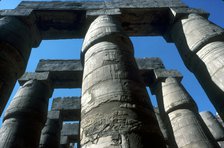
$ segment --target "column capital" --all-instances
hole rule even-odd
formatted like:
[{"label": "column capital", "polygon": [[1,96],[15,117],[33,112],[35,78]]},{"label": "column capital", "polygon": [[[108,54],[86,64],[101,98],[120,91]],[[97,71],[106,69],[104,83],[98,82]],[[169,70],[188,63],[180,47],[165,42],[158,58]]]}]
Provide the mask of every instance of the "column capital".
[{"label": "column capital", "polygon": [[20,85],[23,86],[27,84],[28,82],[33,81],[37,81],[42,83],[48,87],[49,89],[49,99],[52,95],[53,91],[54,88],[53,88],[51,79],[50,72],[35,73],[31,73],[25,72],[27,73],[23,73],[25,74],[18,80]]},{"label": "column capital", "polygon": [[182,59],[185,65],[196,77],[210,99],[216,109],[219,113],[222,119],[224,120],[223,104],[224,104],[223,98],[224,94],[224,87],[223,83],[224,79],[223,74],[224,64],[223,60],[224,54],[224,29],[210,21],[205,17],[199,13],[190,13],[183,15],[178,19],[170,25],[170,29],[167,33],[171,36],[172,40],[175,44]]},{"label": "column capital", "polygon": [[[84,56],[87,50],[94,47],[91,46],[99,44],[103,41],[108,42],[110,42],[118,44],[121,46],[123,46],[124,49],[130,49],[129,51],[133,53],[133,46],[130,39],[128,37],[124,32],[122,27],[120,23],[114,16],[108,15],[100,15],[92,22],[87,32],[83,42],[81,56],[81,60],[83,64],[84,62]],[[105,48],[103,45],[102,48]],[[125,46],[122,45],[127,45]]]},{"label": "column capital", "polygon": [[[1,100],[0,101],[0,114],[1,114],[9,98],[17,79],[24,73],[30,55],[32,44],[32,33],[29,28],[33,26],[34,25],[26,23],[23,19],[23,17],[17,16],[19,17],[13,16],[4,16],[3,14],[7,12],[7,10],[0,12],[0,60],[1,58],[0,65],[0,75],[1,79],[0,82],[1,86],[0,95]],[[29,13],[29,11],[24,10],[24,13]]]},{"label": "column capital", "polygon": [[[1,17],[4,18],[13,18],[18,20],[28,29],[24,31],[24,36],[21,37],[25,37],[25,35],[29,34],[30,36],[29,41],[30,39],[31,47],[38,47],[42,39],[41,35],[37,26],[36,19],[36,15],[34,13],[33,9],[14,9],[10,10],[2,10],[0,14]],[[11,24],[13,25],[18,25],[12,22]],[[22,28],[17,28],[17,30],[21,29]],[[15,26],[17,27],[19,26]],[[28,41],[27,39],[26,41]]]},{"label": "column capital", "polygon": [[208,18],[209,17],[209,13],[203,10],[199,9],[184,7],[180,7],[176,8],[168,8],[170,9],[171,23],[172,23],[178,20],[188,16],[190,14],[197,14],[205,18]]},{"label": "column capital", "polygon": [[203,10],[199,9],[184,7],[179,7],[175,8],[169,8],[170,11],[169,12],[170,18],[169,27],[167,27],[167,31],[163,36],[166,41],[170,43],[170,42],[174,42],[170,34],[170,30],[172,29],[173,24],[179,20],[187,17],[191,14],[197,14],[207,19],[208,18],[210,14],[207,12]]},{"label": "column capital", "polygon": [[178,82],[182,82],[181,81],[183,78],[183,76],[179,71],[175,70],[158,69],[157,69],[154,69],[153,83],[148,85],[150,86],[149,87],[152,93],[152,94],[156,94],[155,93],[157,89],[157,86],[161,84],[160,83],[164,82],[167,78],[171,77],[176,79]]},{"label": "column capital", "polygon": [[25,58],[28,51],[31,47],[31,33],[28,26],[27,26],[25,22],[18,18],[13,16],[5,16],[0,18],[0,33],[1,31],[0,38],[1,42],[5,42],[16,48],[18,50],[19,50],[24,57]]}]

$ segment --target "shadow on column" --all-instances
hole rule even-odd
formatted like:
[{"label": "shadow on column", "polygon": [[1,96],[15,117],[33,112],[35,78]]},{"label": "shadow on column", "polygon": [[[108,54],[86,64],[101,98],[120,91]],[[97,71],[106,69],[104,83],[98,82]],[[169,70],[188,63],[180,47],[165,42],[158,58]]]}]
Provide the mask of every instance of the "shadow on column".
[{"label": "shadow on column", "polygon": [[47,115],[48,105],[48,100],[52,93],[52,90],[49,85],[36,80],[31,80],[27,82],[21,87],[20,87],[18,91],[14,97],[5,113],[4,120],[2,126],[0,130],[0,147],[5,148],[35,148],[39,146],[39,143],[41,131],[45,123]]},{"label": "shadow on column", "polygon": [[224,76],[223,78],[224,72],[224,30],[220,27],[208,21],[208,20],[197,14],[190,14],[183,17],[175,22],[170,32],[172,39],[175,43],[182,58],[186,66],[196,77],[214,106],[222,119],[223,121],[224,119]]}]

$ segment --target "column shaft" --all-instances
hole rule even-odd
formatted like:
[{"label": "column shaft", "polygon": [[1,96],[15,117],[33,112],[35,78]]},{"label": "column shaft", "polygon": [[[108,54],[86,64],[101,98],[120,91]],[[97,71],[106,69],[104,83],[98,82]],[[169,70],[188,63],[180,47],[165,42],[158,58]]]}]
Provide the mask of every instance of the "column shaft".
[{"label": "column shaft", "polygon": [[15,84],[17,79],[24,73],[31,49],[31,36],[29,28],[21,21],[20,20],[13,17],[4,17],[0,18],[0,115],[1,115],[14,87]]},{"label": "column shaft", "polygon": [[39,148],[59,148],[60,146],[61,129],[62,125],[62,121],[60,116],[60,111],[49,111],[48,113],[47,120],[44,127],[41,132],[41,136],[40,141]]},{"label": "column shaft", "polygon": [[141,80],[133,54],[133,47],[128,37],[123,33],[121,28],[113,18],[109,16],[99,16],[91,25],[86,35],[83,45],[83,56],[84,69],[82,89],[81,108],[81,144],[82,148],[103,148],[108,147],[121,148],[148,148],[152,146],[161,148],[165,147],[164,141],[161,133],[151,104],[144,84]]},{"label": "column shaft", "polygon": [[224,143],[224,129],[217,119],[216,118],[211,112],[207,111],[205,112],[200,112],[200,114],[203,120],[214,137],[215,139],[220,145],[222,148],[224,145],[223,145]]},{"label": "column shaft", "polygon": [[52,92],[49,86],[44,83],[40,82],[36,80],[31,80],[27,82],[20,88],[10,104],[5,114],[4,119],[2,126],[0,130],[0,147],[9,148],[37,148],[39,145],[40,134],[46,120],[47,114],[48,104],[48,100]]},{"label": "column shaft", "polygon": [[162,115],[160,112],[161,110],[161,106],[160,108],[156,108],[154,109],[160,129],[163,135],[164,139],[166,143],[166,147],[169,148],[177,148],[177,143],[176,145],[175,139],[173,133],[172,127],[170,121],[169,122],[169,118],[166,114],[165,115],[163,110],[162,113],[163,111]]},{"label": "column shaft", "polygon": [[68,137],[69,136],[61,136],[60,139],[60,148],[69,148],[70,143]]},{"label": "column shaft", "polygon": [[177,21],[172,28],[171,33],[172,39],[175,43],[182,58],[186,66],[196,77],[205,91],[214,106],[222,119],[224,120],[224,109],[223,111],[224,105],[224,76],[223,78],[224,72],[224,30],[216,25],[210,22],[206,19],[196,14],[191,14]]},{"label": "column shaft", "polygon": [[158,100],[164,103],[158,103],[159,105],[163,104],[164,105],[159,108],[164,108],[165,114],[167,114],[170,120],[170,122],[172,126],[175,139],[177,144],[179,148],[188,148],[193,147],[208,148],[213,148],[218,147],[218,145],[206,126],[200,117],[199,113],[198,113],[196,104],[195,103],[191,97],[183,87],[176,79],[177,78],[168,77],[165,81],[158,84],[157,86],[156,95]]},{"label": "column shaft", "polygon": [[45,126],[42,130],[40,141],[40,145],[39,148],[59,148],[60,144],[60,130],[61,128],[59,126],[58,120],[51,119],[47,119],[47,123],[46,121]]}]

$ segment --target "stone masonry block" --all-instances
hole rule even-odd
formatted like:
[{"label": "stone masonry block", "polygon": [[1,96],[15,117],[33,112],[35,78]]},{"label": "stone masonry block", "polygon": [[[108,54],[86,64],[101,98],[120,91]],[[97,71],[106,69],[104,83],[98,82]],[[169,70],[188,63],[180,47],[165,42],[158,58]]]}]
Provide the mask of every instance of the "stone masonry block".
[{"label": "stone masonry block", "polygon": [[18,80],[20,84],[21,85],[22,85],[27,82],[27,81],[37,79],[35,80],[42,81],[49,81],[50,79],[50,73],[49,72],[35,73],[25,72],[27,73],[23,73],[25,74]]},{"label": "stone masonry block", "polygon": [[40,60],[36,69],[36,72],[50,72],[53,85],[54,88],[81,88],[82,76],[82,66],[80,60]]},{"label": "stone masonry block", "polygon": [[70,143],[77,143],[79,139],[79,123],[66,123],[64,124],[63,124],[61,132],[61,136],[67,136]]},{"label": "stone masonry block", "polygon": [[47,118],[50,119],[56,119],[60,120],[61,119],[61,115],[60,111],[48,111],[48,113]]},{"label": "stone masonry block", "polygon": [[182,75],[179,71],[175,70],[171,70],[161,69],[156,69],[154,70],[155,76],[155,78],[158,82],[158,80],[163,81],[168,77],[178,78],[176,79],[180,80],[184,77]]},{"label": "stone masonry block", "polygon": [[[42,39],[57,39],[76,38],[80,38],[84,37],[87,27],[85,26],[89,26],[92,18],[86,17],[86,15],[107,14],[117,14],[121,13],[119,18],[124,29],[130,36],[155,35],[162,35],[164,31],[167,27],[167,22],[169,22],[169,8],[188,7],[179,0],[139,0],[141,1],[133,0],[131,1],[127,0],[118,1],[120,0],[113,0],[111,1],[107,1],[85,2],[60,2],[62,1],[54,2],[56,1],[48,2],[37,2],[27,1],[21,2],[17,8],[12,10],[5,10],[0,13],[0,16],[9,16],[22,17],[25,21],[38,24],[37,27],[41,34]],[[34,20],[29,20],[31,15],[37,16]],[[98,10],[108,10],[99,12]],[[116,11],[116,10],[120,9],[120,12]],[[157,24],[156,26],[153,24]]]},{"label": "stone masonry block", "polygon": [[[81,88],[82,82],[83,67],[82,66],[80,60],[40,60],[36,69],[37,74],[38,73],[43,72],[50,72],[51,76],[52,84],[54,88]],[[159,58],[136,58],[136,60],[138,67],[146,85],[148,85],[153,81],[152,78],[154,74],[152,69],[163,69],[164,67],[163,63],[162,62]]]},{"label": "stone masonry block", "polygon": [[65,97],[63,98],[54,98],[52,104],[52,108],[51,110],[55,111],[59,111],[61,112],[62,120],[65,121],[74,121],[72,120],[79,121],[80,119],[80,97]]}]

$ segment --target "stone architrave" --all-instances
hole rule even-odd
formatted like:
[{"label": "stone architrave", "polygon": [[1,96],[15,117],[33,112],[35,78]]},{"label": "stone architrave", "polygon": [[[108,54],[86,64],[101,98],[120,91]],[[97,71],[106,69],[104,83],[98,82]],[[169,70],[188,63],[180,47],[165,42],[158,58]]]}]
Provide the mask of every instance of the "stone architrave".
[{"label": "stone architrave", "polygon": [[[224,109],[223,111],[224,105],[224,66],[224,30],[220,27],[207,20],[207,19],[197,14],[190,14],[188,15],[184,15],[178,19],[177,17],[175,21],[171,28],[170,35],[173,41],[176,45],[181,56],[186,66],[195,76],[205,91],[207,95],[219,114],[223,121],[224,119]],[[173,10],[171,11],[174,13],[176,12]]]},{"label": "stone architrave", "polygon": [[57,97],[59,98],[54,98],[52,102],[51,110],[58,111],[62,112],[61,113],[61,116],[63,121],[80,121],[81,108],[80,107],[81,102],[80,97]]},{"label": "stone architrave", "polygon": [[5,113],[2,126],[0,130],[0,147],[5,148],[35,148],[39,146],[40,135],[46,121],[47,115],[48,105],[48,101],[52,94],[52,90],[50,86],[46,83],[36,80],[27,81],[23,86],[22,85],[14,97]]},{"label": "stone architrave", "polygon": [[64,123],[62,127],[61,134],[61,136],[67,136],[69,140],[69,143],[79,143],[79,137],[80,129],[79,131],[80,127],[80,124],[78,123]]},{"label": "stone architrave", "polygon": [[179,78],[176,78],[172,76],[166,76],[168,77],[161,81],[157,81],[155,87],[155,92],[158,102],[159,108],[163,108],[164,111],[163,116],[168,116],[173,130],[173,134],[178,148],[191,148],[195,147],[206,148],[214,148],[219,147],[217,143],[198,113],[197,105],[192,98],[188,93],[180,82]]},{"label": "stone architrave", "polygon": [[92,148],[94,147],[101,148],[107,147],[122,148],[130,147],[135,148],[151,147],[150,146],[165,148],[165,143],[161,133],[148,95],[144,84],[141,79],[137,65],[134,59],[132,42],[130,40],[122,30],[118,22],[111,16],[102,15],[98,17],[91,24],[84,40],[82,51],[82,60],[84,65],[82,89],[81,108],[81,128],[80,132],[81,148]]},{"label": "stone architrave", "polygon": [[80,147],[79,132],[80,134],[79,128],[80,130],[80,124],[78,123],[64,123],[62,127],[61,133],[60,148],[70,148],[69,146],[72,144],[77,143],[77,147],[79,148]]},{"label": "stone architrave", "polygon": [[32,45],[31,34],[29,27],[27,25],[17,18],[13,17],[1,17],[0,20],[0,115],[1,115],[10,96],[16,82],[19,77],[24,73],[30,53]]}]

